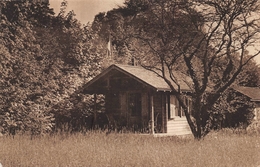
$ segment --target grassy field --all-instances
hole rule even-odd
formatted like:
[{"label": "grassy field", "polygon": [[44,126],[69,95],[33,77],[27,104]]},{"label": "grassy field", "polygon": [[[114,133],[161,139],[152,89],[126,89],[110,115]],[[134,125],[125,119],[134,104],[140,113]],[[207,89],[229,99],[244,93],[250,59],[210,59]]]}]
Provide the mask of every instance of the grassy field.
[{"label": "grassy field", "polygon": [[15,138],[5,137],[0,137],[0,163],[5,167],[59,167],[57,166],[65,167],[69,166],[74,167],[81,167],[85,166],[98,167],[137,166],[148,167],[153,166],[157,167],[168,166],[170,167],[175,166],[186,166],[190,167],[201,166],[228,166],[255,167],[260,165],[260,137],[251,135],[241,135],[222,133],[214,133],[209,135],[204,139],[200,141],[196,141],[192,137],[188,138],[164,137],[153,137],[148,135],[126,134],[108,134],[95,132],[95,133],[68,135],[62,135],[39,137],[31,140],[29,136],[15,136]]}]

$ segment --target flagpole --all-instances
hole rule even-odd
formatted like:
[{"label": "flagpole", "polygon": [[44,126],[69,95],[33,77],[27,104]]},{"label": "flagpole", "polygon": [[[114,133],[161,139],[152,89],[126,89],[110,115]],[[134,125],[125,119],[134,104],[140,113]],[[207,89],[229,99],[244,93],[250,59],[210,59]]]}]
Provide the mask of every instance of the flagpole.
[{"label": "flagpole", "polygon": [[111,59],[113,52],[112,54],[113,50],[112,49],[111,36],[109,32],[109,37],[107,47],[107,55],[109,58],[110,59]]}]

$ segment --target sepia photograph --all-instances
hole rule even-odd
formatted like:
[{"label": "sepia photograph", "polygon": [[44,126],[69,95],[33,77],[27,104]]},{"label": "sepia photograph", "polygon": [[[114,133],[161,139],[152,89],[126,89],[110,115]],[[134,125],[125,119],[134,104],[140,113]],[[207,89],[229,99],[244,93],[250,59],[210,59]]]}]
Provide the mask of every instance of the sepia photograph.
[{"label": "sepia photograph", "polygon": [[0,0],[0,167],[260,167],[260,0]]}]

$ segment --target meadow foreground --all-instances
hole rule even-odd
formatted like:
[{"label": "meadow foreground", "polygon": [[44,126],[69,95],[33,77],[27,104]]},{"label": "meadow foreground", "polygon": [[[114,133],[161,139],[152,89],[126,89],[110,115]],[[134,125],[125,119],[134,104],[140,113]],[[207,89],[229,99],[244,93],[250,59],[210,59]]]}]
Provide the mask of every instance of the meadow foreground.
[{"label": "meadow foreground", "polygon": [[107,135],[104,133],[90,132],[85,134],[64,135],[59,135],[40,137],[35,138],[31,140],[29,136],[15,136],[14,139],[10,137],[4,137],[0,138],[0,163],[5,167],[58,167],[77,167],[90,166],[94,167],[119,166],[161,166],[185,166],[235,166],[252,167],[260,165],[260,137],[255,135],[237,134],[215,133],[211,134],[201,141],[197,141],[190,137],[183,138],[171,137],[153,137],[148,135],[128,134],[118,134],[114,133]]}]

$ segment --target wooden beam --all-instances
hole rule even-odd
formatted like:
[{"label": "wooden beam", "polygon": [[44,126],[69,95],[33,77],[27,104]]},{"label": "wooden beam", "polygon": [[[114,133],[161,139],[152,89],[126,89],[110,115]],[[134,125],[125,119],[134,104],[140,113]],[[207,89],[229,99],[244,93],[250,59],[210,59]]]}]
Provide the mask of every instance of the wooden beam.
[{"label": "wooden beam", "polygon": [[150,98],[151,112],[151,134],[155,135],[153,134],[155,134],[154,129],[154,102],[153,95],[151,95]]},{"label": "wooden beam", "polygon": [[161,106],[162,110],[161,108],[162,120],[162,132],[164,133],[166,132],[165,127],[166,129],[167,113],[168,115],[167,110],[166,108],[168,107],[166,106],[167,102],[166,103],[167,99],[167,96],[164,92],[162,95],[161,93]]},{"label": "wooden beam", "polygon": [[95,129],[96,128],[97,114],[97,101],[96,103],[97,99],[97,96],[98,95],[94,94],[94,114],[93,127],[91,127]]}]

